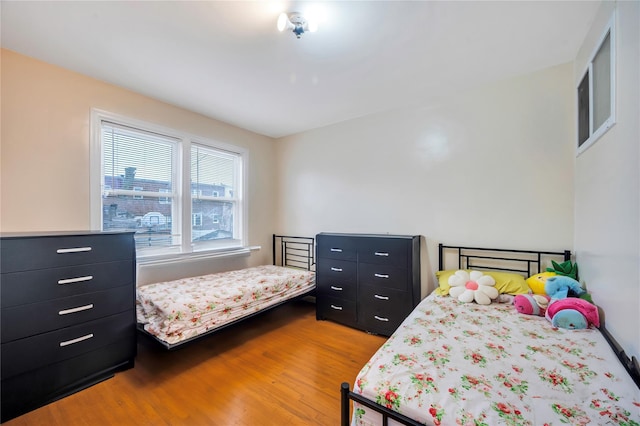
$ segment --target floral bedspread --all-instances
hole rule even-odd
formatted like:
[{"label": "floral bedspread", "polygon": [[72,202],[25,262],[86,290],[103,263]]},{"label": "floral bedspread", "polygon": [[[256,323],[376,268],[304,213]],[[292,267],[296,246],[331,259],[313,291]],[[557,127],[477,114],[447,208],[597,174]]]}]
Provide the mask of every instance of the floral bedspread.
[{"label": "floral bedspread", "polygon": [[[511,304],[480,305],[473,303],[464,304],[450,297],[431,294],[412,312],[398,329],[376,353],[357,376],[354,391],[378,403],[427,425],[603,425],[640,425],[640,392],[598,329],[574,330],[554,329],[545,318],[519,314]],[[354,403],[353,425],[381,425],[380,415],[363,406]]]},{"label": "floral bedspread", "polygon": [[314,272],[270,265],[251,268],[146,285],[137,289],[137,321],[142,324],[147,332],[170,344],[174,344],[268,307],[282,301],[287,300],[307,292],[315,287]]}]

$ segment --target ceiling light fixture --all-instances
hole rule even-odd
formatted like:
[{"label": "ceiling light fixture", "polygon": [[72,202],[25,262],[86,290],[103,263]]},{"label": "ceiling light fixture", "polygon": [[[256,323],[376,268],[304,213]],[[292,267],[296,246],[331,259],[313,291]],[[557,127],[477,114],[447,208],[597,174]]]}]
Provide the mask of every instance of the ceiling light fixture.
[{"label": "ceiling light fixture", "polygon": [[277,23],[277,27],[280,32],[287,30],[291,30],[299,40],[306,31],[312,32],[316,32],[318,28],[317,22],[305,19],[303,15],[297,12],[285,13],[284,12],[279,15]]}]

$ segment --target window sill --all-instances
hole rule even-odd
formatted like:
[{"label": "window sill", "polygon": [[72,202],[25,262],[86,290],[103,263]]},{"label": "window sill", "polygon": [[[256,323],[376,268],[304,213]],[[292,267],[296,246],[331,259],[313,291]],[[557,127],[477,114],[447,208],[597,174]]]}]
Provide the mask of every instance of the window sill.
[{"label": "window sill", "polygon": [[600,128],[595,131],[582,145],[577,148],[576,157],[580,156],[585,151],[592,146],[606,134],[616,123],[612,118],[610,118],[602,124]]},{"label": "window sill", "polygon": [[169,254],[159,255],[137,256],[137,265],[150,265],[180,263],[187,261],[217,259],[231,257],[244,257],[249,256],[251,252],[260,250],[262,246],[250,246],[248,247],[240,247],[232,249],[211,250],[180,254]]}]

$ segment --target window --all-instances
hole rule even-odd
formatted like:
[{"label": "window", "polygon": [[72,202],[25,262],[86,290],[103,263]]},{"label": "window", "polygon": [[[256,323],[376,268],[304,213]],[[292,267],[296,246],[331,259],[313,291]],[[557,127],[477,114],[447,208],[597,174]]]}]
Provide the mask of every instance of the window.
[{"label": "window", "polygon": [[135,231],[137,255],[141,257],[158,255],[183,254],[220,249],[238,248],[243,246],[245,205],[239,195],[243,193],[243,160],[246,155],[240,148],[223,145],[168,129],[98,111],[92,111],[92,229]]},{"label": "window", "polygon": [[[159,203],[162,204],[170,204],[170,201],[168,197],[160,197],[159,199]],[[160,188],[159,187],[158,192],[163,193],[167,193],[171,192],[167,189],[165,188]]]},{"label": "window", "polygon": [[196,213],[192,214],[192,225],[194,228],[197,227],[201,227],[202,225],[202,213]]},{"label": "window", "polygon": [[[134,186],[133,189],[135,191],[143,191],[143,187],[138,186]],[[133,198],[136,199],[143,199],[144,197],[140,195],[134,195]]]},{"label": "window", "polygon": [[615,124],[615,44],[614,21],[612,17],[605,30],[595,50],[592,54],[586,69],[577,88],[577,112],[578,154],[582,153],[602,136],[610,128]]},{"label": "window", "polygon": [[112,189],[110,185],[103,185],[103,197],[108,197]]},{"label": "window", "polygon": [[[236,173],[238,157],[234,154],[211,148],[201,144],[192,144],[191,151],[191,191],[198,194],[197,198],[192,198],[192,213],[201,215],[203,221],[198,228],[192,230],[192,241],[199,242],[215,239],[233,239],[234,219],[237,215],[238,200],[231,195],[238,184]],[[218,193],[231,194],[226,197],[220,197]]]}]

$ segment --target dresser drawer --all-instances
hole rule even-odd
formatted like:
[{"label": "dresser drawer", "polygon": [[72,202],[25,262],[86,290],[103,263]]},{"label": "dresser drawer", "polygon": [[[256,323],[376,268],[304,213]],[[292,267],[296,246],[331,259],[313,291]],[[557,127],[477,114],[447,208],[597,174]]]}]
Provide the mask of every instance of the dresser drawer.
[{"label": "dresser drawer", "polygon": [[3,380],[0,384],[2,392],[2,403],[0,408],[1,420],[3,422],[48,403],[110,377],[118,370],[132,367],[135,353],[135,340],[131,344],[131,339],[125,339],[73,358]]},{"label": "dresser drawer", "polygon": [[345,260],[351,260],[355,261],[357,258],[357,248],[355,240],[339,236],[329,236],[320,234],[317,237],[316,258],[321,258]]},{"label": "dresser drawer", "polygon": [[362,306],[366,306],[368,308],[376,309],[376,312],[401,312],[408,313],[411,309],[411,302],[408,292],[389,288],[377,287],[362,285],[359,289],[360,293],[358,299]]},{"label": "dresser drawer", "polygon": [[319,286],[347,283],[356,283],[357,279],[357,265],[355,262],[330,259],[318,259],[317,268],[317,282]]},{"label": "dresser drawer", "polygon": [[390,336],[399,326],[406,317],[398,314],[390,315],[382,312],[368,311],[360,314],[360,323],[362,329],[368,332],[385,336]]},{"label": "dresser drawer", "polygon": [[332,297],[323,297],[316,300],[317,306],[317,315],[319,319],[330,319],[351,326],[355,326],[357,321],[356,308],[356,302],[348,301]]},{"label": "dresser drawer", "polygon": [[369,239],[363,239],[358,250],[358,256],[359,262],[377,264],[399,266],[397,267],[407,268],[409,263],[409,256],[410,240],[394,238],[371,238]]},{"label": "dresser drawer", "polygon": [[385,335],[391,335],[411,311],[408,293],[391,289],[384,289],[367,286],[361,286],[359,295],[358,306],[359,318],[365,330],[375,333]]},{"label": "dresser drawer", "polygon": [[38,237],[6,238],[2,239],[0,259],[0,268],[3,273],[77,265],[131,259],[134,255],[134,242],[131,232],[121,234],[99,234],[53,237]]},{"label": "dresser drawer", "polygon": [[131,285],[127,285],[100,292],[88,293],[71,297],[1,309],[1,328],[2,332],[1,339],[3,343],[58,329],[75,325],[132,309],[135,304],[135,299]]},{"label": "dresser drawer", "polygon": [[134,264],[132,260],[105,263],[21,272],[7,273],[2,274],[0,284],[1,288],[0,299],[2,308],[66,297],[86,293],[99,291],[124,285],[130,285],[133,289]]},{"label": "dresser drawer", "polygon": [[389,288],[393,288],[401,290],[408,290],[408,272],[406,268],[405,269],[393,266],[376,264],[359,263],[358,268],[359,282],[361,285],[365,285]]},{"label": "dresser drawer", "polygon": [[317,285],[317,292],[326,296],[339,298],[344,300],[355,301],[357,294],[357,286],[355,282],[349,281],[333,281],[326,279]]},{"label": "dresser drawer", "polygon": [[1,372],[3,380],[10,377],[51,364],[75,357],[88,352],[93,351],[122,339],[135,339],[134,311],[130,310],[115,315],[74,326],[7,343],[1,344]]}]

